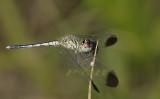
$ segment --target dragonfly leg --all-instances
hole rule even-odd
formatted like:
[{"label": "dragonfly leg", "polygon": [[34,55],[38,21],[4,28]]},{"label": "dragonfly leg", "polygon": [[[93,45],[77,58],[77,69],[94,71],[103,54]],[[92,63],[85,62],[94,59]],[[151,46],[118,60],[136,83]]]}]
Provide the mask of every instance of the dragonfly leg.
[{"label": "dragonfly leg", "polygon": [[81,57],[84,61],[86,58],[81,52],[80,54]]},{"label": "dragonfly leg", "polygon": [[77,55],[77,51],[75,51],[75,62],[76,60],[77,64],[82,65],[86,67],[91,68],[89,65],[84,64],[80,62]]},{"label": "dragonfly leg", "polygon": [[80,53],[81,58],[84,60],[85,60],[89,59],[93,57],[92,53],[88,53],[88,55],[83,53]]},{"label": "dragonfly leg", "polygon": [[98,88],[94,82],[89,76],[87,72],[81,65],[86,66],[90,68],[92,67],[89,66],[79,62],[77,54],[77,51],[75,51],[75,59],[79,67],[86,73],[88,77],[91,81],[92,86],[96,92],[97,90],[98,94],[100,92]]}]

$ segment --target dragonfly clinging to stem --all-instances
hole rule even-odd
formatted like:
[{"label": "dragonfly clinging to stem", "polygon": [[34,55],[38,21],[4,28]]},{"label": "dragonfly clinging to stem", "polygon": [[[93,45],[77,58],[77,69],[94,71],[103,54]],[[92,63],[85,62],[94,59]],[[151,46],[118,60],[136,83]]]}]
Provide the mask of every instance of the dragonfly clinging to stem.
[{"label": "dragonfly clinging to stem", "polygon": [[[90,65],[83,63],[82,60],[87,60],[93,58],[93,55],[95,50],[96,44],[96,40],[99,39],[99,41],[98,50],[100,46],[107,47],[114,45],[117,41],[117,37],[115,35],[111,35],[107,34],[109,35],[100,35],[102,36],[96,35],[69,35],[61,38],[61,39],[48,42],[32,44],[20,45],[16,45],[8,46],[5,48],[10,49],[21,49],[35,47],[48,46],[63,47],[69,50],[73,50],[72,51],[74,54],[71,55],[76,62],[79,67],[86,73],[89,79],[90,80],[91,80],[93,88],[98,92],[100,91],[93,81],[88,75],[88,71],[84,68],[89,68],[90,70]],[[113,70],[109,69],[109,70],[106,75],[105,81],[105,85],[109,87],[117,87],[118,85],[118,78],[116,74]]]}]

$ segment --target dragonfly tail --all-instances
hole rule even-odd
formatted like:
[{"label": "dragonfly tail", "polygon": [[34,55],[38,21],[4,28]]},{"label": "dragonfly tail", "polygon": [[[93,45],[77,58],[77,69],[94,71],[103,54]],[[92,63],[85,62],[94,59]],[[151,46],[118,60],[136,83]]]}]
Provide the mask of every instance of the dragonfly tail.
[{"label": "dragonfly tail", "polygon": [[10,49],[19,49],[28,48],[35,47],[48,46],[59,46],[59,41],[49,41],[51,42],[47,42],[34,44],[20,45],[16,45],[8,46],[5,48]]}]

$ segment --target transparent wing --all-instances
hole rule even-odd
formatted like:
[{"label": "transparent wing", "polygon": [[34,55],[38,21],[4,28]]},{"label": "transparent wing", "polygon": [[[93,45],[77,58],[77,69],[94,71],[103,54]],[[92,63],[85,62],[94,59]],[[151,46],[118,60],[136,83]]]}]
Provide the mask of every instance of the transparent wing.
[{"label": "transparent wing", "polygon": [[64,55],[61,55],[67,57],[67,59],[65,60],[69,61],[67,65],[71,65],[72,66],[71,68],[73,69],[69,69],[69,70],[66,75],[68,76],[71,75],[77,75],[84,79],[88,84],[89,80],[91,80],[91,81],[93,89],[99,93],[99,89],[98,88],[92,79],[90,79],[89,75],[90,71],[90,68],[88,64],[89,64],[89,61],[82,61],[78,52],[77,54],[72,50],[71,50],[63,48],[59,48],[61,52],[60,53]]},{"label": "transparent wing", "polygon": [[99,40],[99,44],[98,47],[108,47],[114,45],[117,41],[118,40],[116,36],[117,35],[107,34],[96,35],[84,34],[74,34],[74,36],[76,36],[80,41],[81,42],[85,39],[95,40],[93,41],[97,42],[95,41]]},{"label": "transparent wing", "polygon": [[71,57],[75,62],[79,69],[76,69],[81,71],[77,72],[78,74],[79,75],[83,77],[84,79],[85,77],[85,79],[88,83],[91,79],[92,86],[96,92],[97,91],[99,94],[99,89],[98,88],[94,82],[89,76],[90,71],[91,69],[90,70],[90,65],[87,64],[90,64],[90,60],[83,60],[80,55],[80,53],[76,53],[70,50],[67,50],[66,48],[67,53],[70,54]]},{"label": "transparent wing", "polygon": [[[113,70],[108,67],[102,62],[98,59],[96,57],[96,61],[95,64],[96,62],[94,69],[93,79],[92,79],[89,77],[91,69],[90,64],[92,60],[92,58],[87,58],[83,59],[81,56],[82,53],[77,53],[77,54],[70,50],[68,50],[66,49],[67,52],[75,62],[78,67],[77,70],[80,71],[76,73],[80,73],[77,75],[79,75],[83,78],[85,78],[85,79],[88,83],[90,79],[92,82],[92,87],[98,92],[99,92],[99,86],[105,86],[112,87],[116,87],[118,84],[118,78],[116,74]],[[100,85],[98,86],[96,85]]]},{"label": "transparent wing", "polygon": [[[106,65],[100,60],[97,58],[98,56],[97,54],[94,68],[93,80],[97,82],[97,81],[103,85],[105,85],[109,87],[117,87],[119,82],[118,79],[118,78],[115,72],[113,71],[115,70],[113,70]],[[86,68],[87,72],[91,73],[90,72],[90,64],[93,59],[91,56],[91,58],[87,58],[85,61],[80,55],[79,61],[86,64],[82,65],[83,68]]]},{"label": "transparent wing", "polygon": [[118,78],[115,72],[105,64],[97,58],[96,59],[96,63],[95,67],[94,76],[95,81],[102,81],[98,83],[100,83],[106,86],[111,87],[117,87],[119,82]]}]

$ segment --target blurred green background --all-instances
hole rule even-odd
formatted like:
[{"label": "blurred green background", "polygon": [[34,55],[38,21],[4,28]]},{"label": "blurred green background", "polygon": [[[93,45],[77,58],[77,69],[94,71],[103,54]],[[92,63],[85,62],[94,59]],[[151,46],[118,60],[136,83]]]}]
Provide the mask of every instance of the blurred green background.
[{"label": "blurred green background", "polygon": [[119,86],[116,88],[106,88],[105,94],[98,94],[93,91],[92,99],[159,99],[160,97],[159,90],[160,92],[160,18],[160,0],[0,0],[0,99],[87,99],[88,85],[80,78],[76,76],[66,76],[66,68],[65,64],[59,56],[57,47],[46,47],[17,50],[8,50],[4,48],[9,45],[37,43],[40,42],[51,41],[66,35],[66,34],[93,33],[109,33],[117,35],[118,39],[117,44],[103,51],[103,62],[115,70],[119,78],[120,82]]}]

